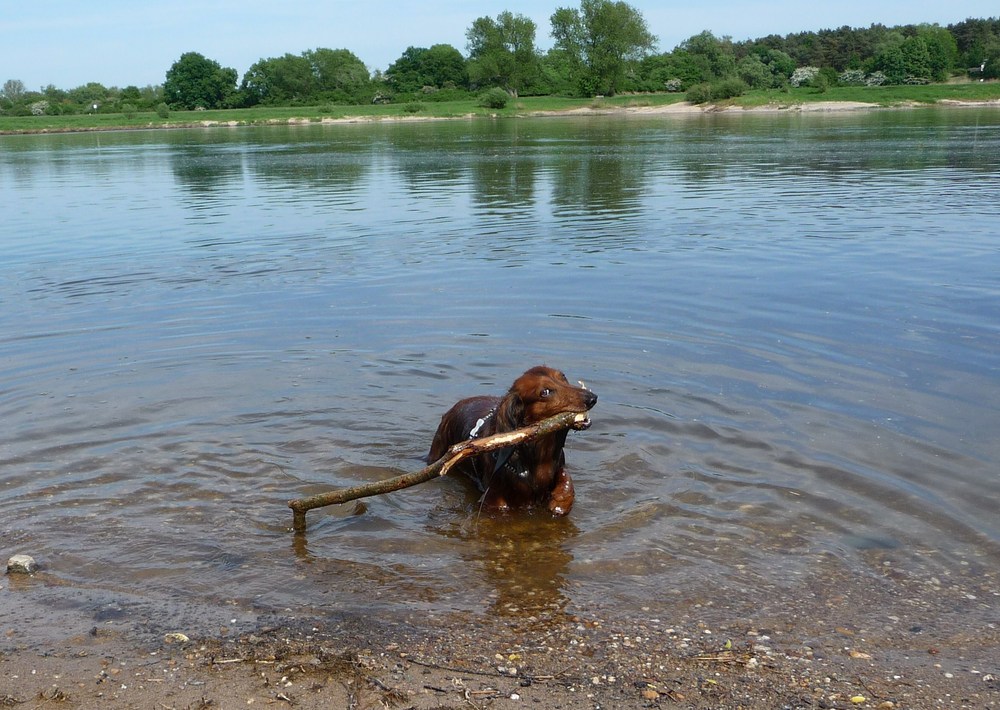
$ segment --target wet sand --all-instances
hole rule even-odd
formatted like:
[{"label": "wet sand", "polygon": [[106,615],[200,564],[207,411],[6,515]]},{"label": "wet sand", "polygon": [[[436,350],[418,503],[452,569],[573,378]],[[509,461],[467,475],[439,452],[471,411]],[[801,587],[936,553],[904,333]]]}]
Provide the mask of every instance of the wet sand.
[{"label": "wet sand", "polygon": [[0,705],[7,707],[172,708],[298,707],[303,708],[646,708],[864,708],[997,707],[1000,702],[1000,627],[996,622],[1000,596],[994,574],[971,568],[964,577],[928,582],[886,565],[883,577],[832,579],[826,574],[788,586],[784,593],[761,599],[729,589],[716,595],[664,589],[665,600],[646,618],[620,618],[615,614],[549,612],[469,615],[412,611],[384,617],[360,615],[261,615],[254,628],[237,631],[200,619],[151,620],[127,614],[69,618],[78,634],[42,643],[34,639],[30,620],[33,597],[71,597],[74,590],[53,588],[53,581],[4,580],[1,592]]}]

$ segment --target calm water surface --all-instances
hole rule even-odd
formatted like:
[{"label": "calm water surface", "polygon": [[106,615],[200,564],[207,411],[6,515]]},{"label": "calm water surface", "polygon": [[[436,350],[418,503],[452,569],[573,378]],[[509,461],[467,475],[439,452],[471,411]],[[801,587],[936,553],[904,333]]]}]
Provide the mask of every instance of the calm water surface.
[{"label": "calm water surface", "polygon": [[[1000,555],[1000,367],[1000,112],[969,109],[857,114],[556,119],[0,137],[0,422],[0,554],[31,553],[44,564],[46,579],[25,593],[19,581],[0,594],[0,618],[10,619],[27,596],[43,601],[42,625],[63,627],[105,605],[218,607],[243,624],[268,611],[336,613],[601,611],[607,614],[667,613],[675,600],[726,588],[769,597],[816,573],[864,578],[890,563],[919,578],[942,579],[972,568],[994,575]],[[567,453],[579,496],[568,521],[524,514],[501,520],[478,514],[473,493],[459,480],[438,481],[359,504],[312,511],[305,537],[291,535],[288,499],[419,469],[440,413],[460,396],[502,392],[521,371],[542,361],[559,367],[600,393],[591,431],[571,434]]]}]

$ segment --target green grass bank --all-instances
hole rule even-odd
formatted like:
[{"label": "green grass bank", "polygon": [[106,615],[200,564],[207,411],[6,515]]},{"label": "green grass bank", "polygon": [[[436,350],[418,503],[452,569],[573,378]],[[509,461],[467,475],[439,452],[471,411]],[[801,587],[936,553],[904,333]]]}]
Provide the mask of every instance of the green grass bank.
[{"label": "green grass bank", "polygon": [[[152,112],[94,114],[63,116],[0,116],[0,134],[118,130],[212,126],[244,126],[365,120],[404,120],[526,116],[554,113],[583,112],[613,112],[617,110],[663,108],[682,104],[686,100],[683,93],[628,95],[591,99],[552,97],[523,97],[511,100],[506,108],[494,109],[481,106],[477,97],[445,102],[417,102],[383,105],[337,105],[280,107],[195,111],[171,111],[165,119]],[[880,107],[896,107],[954,102],[983,103],[1000,102],[1000,82],[912,86],[860,87],[832,87],[824,91],[808,88],[782,90],[754,91],[712,106],[702,105],[699,110],[717,109],[721,107],[756,109],[764,107],[789,108],[824,102],[844,102],[869,104]]]}]

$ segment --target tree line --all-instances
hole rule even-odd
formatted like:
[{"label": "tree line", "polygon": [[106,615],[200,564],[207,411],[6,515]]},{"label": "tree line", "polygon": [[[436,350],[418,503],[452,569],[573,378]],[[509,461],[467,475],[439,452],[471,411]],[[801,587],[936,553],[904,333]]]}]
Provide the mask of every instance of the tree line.
[{"label": "tree line", "polygon": [[530,18],[507,11],[475,19],[466,31],[466,53],[448,44],[408,48],[388,68],[373,72],[350,50],[320,48],[258,60],[240,78],[238,72],[196,52],[184,53],[167,71],[160,86],[109,88],[94,82],[67,91],[51,86],[29,92],[19,80],[8,80],[0,90],[0,113],[15,115],[183,109],[439,101],[467,98],[491,89],[502,90],[501,98],[523,95],[595,96],[629,92],[685,91],[696,102],[739,95],[748,90],[798,86],[867,85],[940,82],[959,74],[982,80],[1000,78],[1000,18],[969,19],[943,27],[933,24],[834,29],[769,36],[740,42],[705,31],[682,42],[671,51],[657,53],[657,41],[640,12],[623,1],[582,0],[579,7],[558,8],[550,17],[552,48],[542,53],[536,46],[537,26]]}]

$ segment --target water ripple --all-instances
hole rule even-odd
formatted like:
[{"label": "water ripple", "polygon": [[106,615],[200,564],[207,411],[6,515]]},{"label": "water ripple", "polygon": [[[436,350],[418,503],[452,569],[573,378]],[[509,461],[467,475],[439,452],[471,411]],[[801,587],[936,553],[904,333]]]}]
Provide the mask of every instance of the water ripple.
[{"label": "water ripple", "polygon": [[[890,135],[866,118],[780,117],[688,123],[567,121],[190,132],[28,138],[18,151],[0,151],[0,186],[19,200],[1,242],[6,258],[0,270],[0,411],[6,434],[0,446],[0,502],[6,546],[33,552],[62,583],[170,598],[180,593],[214,600],[221,588],[241,610],[375,608],[487,610],[509,616],[603,606],[624,611],[662,606],[699,588],[737,588],[768,594],[816,569],[875,575],[886,558],[927,578],[1000,556],[1000,528],[995,520],[1000,334],[994,317],[999,247],[991,205],[981,197],[997,190],[995,131],[970,133],[968,112],[928,138],[924,114],[906,112]],[[460,396],[503,393],[520,370],[539,361],[559,366],[600,393],[592,430],[571,434],[566,454],[579,497],[568,521],[531,513],[500,520],[478,510],[476,493],[461,480],[446,479],[362,503],[312,512],[306,538],[289,536],[288,498],[382,479],[420,467],[439,416]],[[918,137],[924,151],[903,150]]]}]

